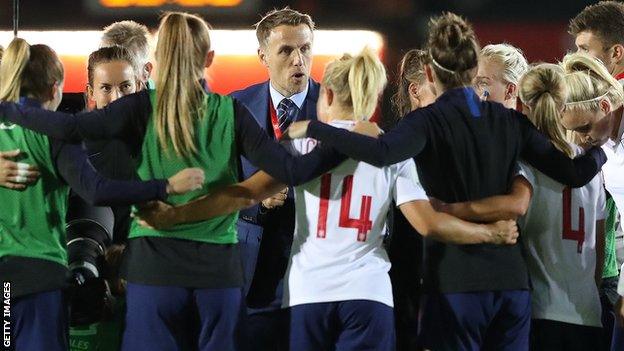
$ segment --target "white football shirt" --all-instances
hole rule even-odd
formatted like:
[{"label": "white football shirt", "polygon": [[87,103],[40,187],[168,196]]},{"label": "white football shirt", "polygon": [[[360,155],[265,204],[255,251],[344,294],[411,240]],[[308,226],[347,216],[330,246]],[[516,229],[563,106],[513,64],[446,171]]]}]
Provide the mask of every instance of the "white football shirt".
[{"label": "white football shirt", "polygon": [[[405,161],[388,167],[378,168],[363,162],[348,159],[339,166],[321,177],[295,188],[296,224],[290,259],[284,282],[283,308],[302,304],[362,299],[376,301],[392,307],[393,301],[391,284],[388,274],[390,263],[382,243],[385,230],[387,212],[393,198],[398,206],[409,201],[428,199],[419,182],[413,160]],[[299,139],[291,142],[290,147],[299,154],[309,153],[316,145],[316,139]],[[349,130],[354,124],[349,121],[333,121],[331,125]]]},{"label": "white football shirt", "polygon": [[605,218],[606,197],[602,177],[600,173],[583,187],[572,189],[557,182],[530,166],[521,163],[522,175],[533,185],[533,194],[527,214],[518,221],[521,231],[521,240],[527,252],[527,261],[533,287],[532,298],[532,318],[558,321],[586,326],[601,327],[601,306],[597,287],[594,280],[596,261],[596,221]]}]

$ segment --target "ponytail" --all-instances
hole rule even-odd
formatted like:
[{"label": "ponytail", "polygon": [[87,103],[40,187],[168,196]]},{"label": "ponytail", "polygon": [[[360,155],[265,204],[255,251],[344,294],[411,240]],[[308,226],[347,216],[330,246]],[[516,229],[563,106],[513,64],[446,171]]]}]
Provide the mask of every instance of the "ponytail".
[{"label": "ponytail", "polygon": [[30,59],[30,46],[24,39],[18,38],[14,38],[7,48],[0,63],[0,101],[9,101],[16,102],[19,100],[22,83],[23,73]]},{"label": "ponytail", "polygon": [[365,48],[357,56],[352,56],[345,54],[341,59],[333,61],[328,64],[323,78],[323,84],[333,90],[338,101],[352,109],[355,120],[366,120],[372,116],[377,105],[378,101],[379,95],[384,88],[387,82],[385,68],[376,55],[369,48]]},{"label": "ponytail", "polygon": [[561,112],[566,98],[567,92],[564,82],[562,69],[558,66],[553,64],[540,64],[530,69],[521,79],[519,85],[519,93],[521,101],[530,108],[529,118],[536,128],[546,134],[555,147],[570,157],[574,157],[574,150],[566,138],[566,134],[560,122],[561,118]]},{"label": "ponytail", "polygon": [[203,76],[206,58],[210,48],[209,28],[206,22],[198,16],[176,12],[169,12],[162,18],[159,29],[156,51],[156,60],[159,66],[156,77],[156,85],[157,89],[156,98],[155,121],[159,142],[166,151],[171,143],[177,156],[187,156],[197,151],[194,141],[194,120],[203,116],[204,91],[200,81]]}]

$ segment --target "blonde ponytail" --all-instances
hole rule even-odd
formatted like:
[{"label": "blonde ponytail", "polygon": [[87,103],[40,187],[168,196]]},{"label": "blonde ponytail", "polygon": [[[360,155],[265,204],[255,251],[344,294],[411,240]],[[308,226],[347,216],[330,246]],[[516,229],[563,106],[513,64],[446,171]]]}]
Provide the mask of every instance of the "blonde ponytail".
[{"label": "blonde ponytail", "polygon": [[14,38],[11,42],[4,53],[2,61],[0,63],[0,101],[9,101],[18,102],[20,95],[20,91],[23,77],[22,76],[30,58],[30,46],[24,39],[18,38]]},{"label": "blonde ponytail", "polygon": [[555,147],[570,157],[574,157],[574,150],[567,140],[565,131],[561,124],[561,112],[563,108],[567,94],[567,92],[563,77],[563,71],[558,65],[550,64],[540,64],[531,68],[521,79],[519,85],[519,95],[522,102],[530,108],[529,118],[536,128],[546,134]]},{"label": "blonde ponytail", "polygon": [[371,49],[365,48],[357,56],[352,56],[345,54],[341,59],[330,62],[326,68],[322,83],[333,90],[338,101],[353,111],[353,115],[356,120],[366,120],[371,117],[378,103],[379,95],[387,84],[386,71],[379,59]]},{"label": "blonde ponytail", "polygon": [[609,73],[607,69],[601,61],[587,54],[581,53],[573,53],[565,56],[561,65],[566,73],[565,78],[565,83],[569,91],[566,103],[566,108],[572,110],[597,112],[600,108],[599,104],[602,98],[607,98],[613,106],[613,109],[620,107],[624,101],[624,93],[621,84]]},{"label": "blonde ponytail", "polygon": [[156,97],[155,122],[159,141],[164,150],[168,150],[170,140],[177,156],[187,156],[197,151],[194,141],[194,120],[203,116],[204,91],[200,81],[203,75],[207,55],[210,50],[209,28],[206,22],[198,16],[185,13],[169,12],[161,19],[155,56],[159,68],[156,77],[156,84],[157,90]]}]

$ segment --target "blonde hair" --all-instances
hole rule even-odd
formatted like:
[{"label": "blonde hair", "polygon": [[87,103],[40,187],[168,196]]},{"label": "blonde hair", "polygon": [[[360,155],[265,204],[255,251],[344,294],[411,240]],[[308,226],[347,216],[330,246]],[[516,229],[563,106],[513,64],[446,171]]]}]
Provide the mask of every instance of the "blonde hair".
[{"label": "blonde hair", "polygon": [[608,99],[615,109],[622,105],[624,98],[624,93],[621,85],[608,71],[602,62],[598,59],[584,53],[573,53],[565,56],[561,64],[565,72],[565,82],[569,92],[566,102],[566,108],[573,111],[586,111],[595,112],[600,109],[600,101],[603,97]]},{"label": "blonde hair", "polygon": [[198,16],[179,12],[167,12],[162,19],[159,28],[158,41],[156,49],[156,59],[159,65],[156,77],[157,90],[156,94],[155,122],[159,141],[163,149],[167,150],[170,139],[177,156],[186,156],[197,151],[194,141],[194,120],[203,116],[203,104],[205,92],[200,82],[205,68],[205,61],[211,47],[208,24]]},{"label": "blonde hair", "polygon": [[529,116],[528,117],[533,124],[548,137],[555,147],[570,157],[574,157],[574,150],[567,140],[565,131],[560,121],[561,117],[561,113],[566,99],[567,91],[564,82],[563,71],[559,65],[542,63],[533,67],[520,79],[519,86],[519,96],[522,102],[530,108]]},{"label": "blonde hair", "polygon": [[520,49],[508,44],[505,43],[501,44],[491,44],[483,47],[480,53],[480,58],[485,58],[494,60],[504,67],[503,78],[506,81],[518,85],[520,79],[529,69],[527,60]]},{"label": "blonde hair", "polygon": [[341,103],[351,108],[355,119],[358,120],[366,120],[372,116],[377,105],[378,99],[387,82],[386,73],[385,68],[375,53],[368,48],[364,48],[358,55],[354,56],[346,54],[340,59],[330,62],[326,67],[322,83],[326,87],[330,88],[334,93],[337,100]]},{"label": "blonde hair", "polygon": [[149,32],[146,26],[130,20],[125,20],[123,21],[116,22],[104,28],[101,43],[101,47],[120,46],[124,47],[136,56],[137,65],[143,65],[147,63],[149,59],[149,44],[148,42]]},{"label": "blonde hair", "polygon": [[20,96],[29,96],[43,102],[49,99],[51,89],[54,84],[63,81],[64,70],[62,64],[53,50],[48,46],[39,44],[31,46],[24,40],[20,38],[14,38],[5,51],[3,59],[0,63],[0,101],[10,101],[17,102]]},{"label": "blonde hair", "polygon": [[400,118],[412,110],[409,94],[409,87],[411,83],[422,85],[426,84],[426,80],[424,68],[424,64],[428,62],[428,52],[423,50],[413,49],[407,52],[403,57],[399,65],[399,74],[397,78],[397,90],[395,94],[392,98],[393,108]]}]

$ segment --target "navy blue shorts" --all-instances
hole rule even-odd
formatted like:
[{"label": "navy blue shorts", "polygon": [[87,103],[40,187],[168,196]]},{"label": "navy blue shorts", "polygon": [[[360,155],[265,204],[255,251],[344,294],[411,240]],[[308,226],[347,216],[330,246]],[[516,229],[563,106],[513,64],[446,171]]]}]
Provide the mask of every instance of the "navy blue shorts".
[{"label": "navy blue shorts", "polygon": [[603,332],[602,328],[567,323],[553,320],[534,319],[531,321],[530,348],[533,351],[575,351],[600,350],[606,350],[603,341]]},{"label": "navy blue shorts", "polygon": [[530,322],[531,315],[530,292],[526,290],[510,290],[506,291],[480,292],[469,293],[427,294],[423,296],[421,305],[418,341],[425,348],[433,350],[450,350],[454,351],[471,350],[490,350],[507,351],[528,350],[529,344]]},{"label": "navy blue shorts", "polygon": [[61,290],[53,290],[53,291],[37,293],[20,297],[15,299],[11,306],[11,347],[18,351],[25,350],[67,351],[68,347],[68,310]]},{"label": "navy blue shorts", "polygon": [[141,350],[177,350],[224,351],[237,350],[237,332],[241,311],[242,295],[241,288],[209,289],[196,289],[177,287],[144,285],[128,283],[126,299],[127,303],[126,324],[122,342],[122,350],[130,351]]},{"label": "navy blue shorts", "polygon": [[290,350],[303,351],[334,350],[367,350],[390,351],[395,350],[394,314],[392,308],[382,303],[366,300],[351,300],[347,301],[305,304],[295,306],[290,309]]}]

